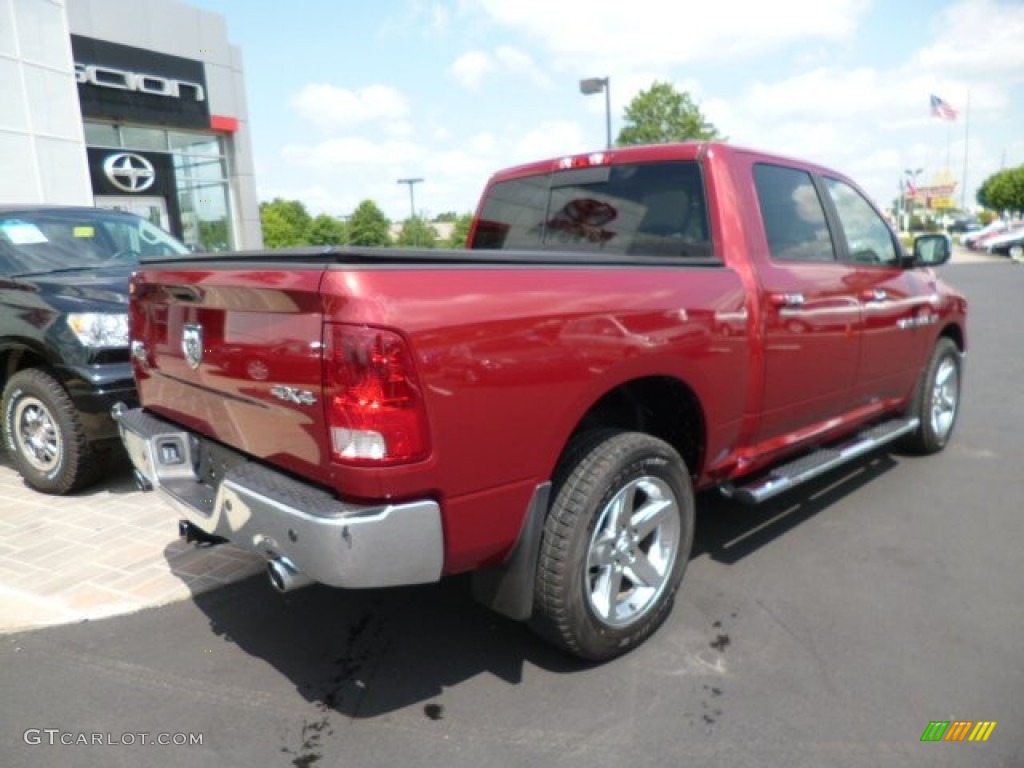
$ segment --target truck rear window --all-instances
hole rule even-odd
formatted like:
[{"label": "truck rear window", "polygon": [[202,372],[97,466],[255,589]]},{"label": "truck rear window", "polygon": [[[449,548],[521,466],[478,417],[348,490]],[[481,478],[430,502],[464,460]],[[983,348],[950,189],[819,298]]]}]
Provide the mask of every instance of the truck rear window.
[{"label": "truck rear window", "polygon": [[629,164],[575,169],[497,182],[488,189],[472,245],[476,249],[503,249],[557,251],[595,251],[611,254],[712,258],[703,178],[697,163],[690,161]]}]

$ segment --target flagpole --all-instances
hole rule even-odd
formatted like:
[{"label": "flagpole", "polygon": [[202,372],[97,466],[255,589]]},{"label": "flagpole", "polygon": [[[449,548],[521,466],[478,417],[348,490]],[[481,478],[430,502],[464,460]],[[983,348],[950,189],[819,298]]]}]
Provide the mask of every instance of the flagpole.
[{"label": "flagpole", "polygon": [[951,125],[948,121],[946,124],[947,134],[947,148],[945,166],[945,173],[951,174]]},{"label": "flagpole", "polygon": [[968,88],[965,112],[964,158],[963,171],[961,183],[962,187],[961,192],[961,208],[966,210],[967,172],[968,174],[969,134],[970,100],[970,90]]}]

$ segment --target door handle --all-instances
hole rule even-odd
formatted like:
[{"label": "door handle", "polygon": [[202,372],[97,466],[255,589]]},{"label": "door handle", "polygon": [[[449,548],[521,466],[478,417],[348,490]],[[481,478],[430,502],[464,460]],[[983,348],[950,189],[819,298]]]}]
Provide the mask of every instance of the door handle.
[{"label": "door handle", "polygon": [[795,308],[802,307],[805,303],[805,296],[801,293],[796,292],[794,293],[774,293],[770,295],[770,301],[774,306],[782,308]]},{"label": "door handle", "polygon": [[883,289],[868,289],[861,292],[860,297],[862,301],[869,302],[883,302],[889,300],[889,295],[887,291]]}]

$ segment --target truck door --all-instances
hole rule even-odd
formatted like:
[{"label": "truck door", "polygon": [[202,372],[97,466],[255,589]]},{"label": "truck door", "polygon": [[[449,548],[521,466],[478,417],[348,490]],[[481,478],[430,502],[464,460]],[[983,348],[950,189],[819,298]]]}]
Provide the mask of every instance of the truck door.
[{"label": "truck door", "polygon": [[758,244],[756,234],[751,254],[761,282],[764,350],[764,375],[762,417],[754,442],[771,440],[835,417],[851,409],[851,396],[858,368],[860,349],[861,304],[855,288],[856,266],[838,259],[835,234],[831,231],[819,191],[811,175],[806,170],[758,162],[753,167],[753,179],[763,227],[763,242]]},{"label": "truck door", "polygon": [[857,268],[856,287],[862,306],[864,329],[861,345],[861,358],[854,394],[855,405],[865,405],[885,399],[903,397],[910,391],[924,363],[934,331],[927,328],[939,318],[931,309],[934,281],[923,271],[903,269],[900,263],[901,253],[890,229],[881,216],[858,190],[841,180],[825,177],[824,184],[840,224],[840,246],[846,257]]}]

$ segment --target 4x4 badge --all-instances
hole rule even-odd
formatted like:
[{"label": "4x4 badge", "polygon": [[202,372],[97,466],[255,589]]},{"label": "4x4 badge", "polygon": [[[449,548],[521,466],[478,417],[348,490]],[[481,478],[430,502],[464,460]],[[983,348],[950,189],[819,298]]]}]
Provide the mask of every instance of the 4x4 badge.
[{"label": "4x4 badge", "polygon": [[195,324],[187,324],[183,327],[182,340],[181,345],[185,360],[192,369],[198,369],[202,361],[203,353],[203,330],[201,325]]}]

